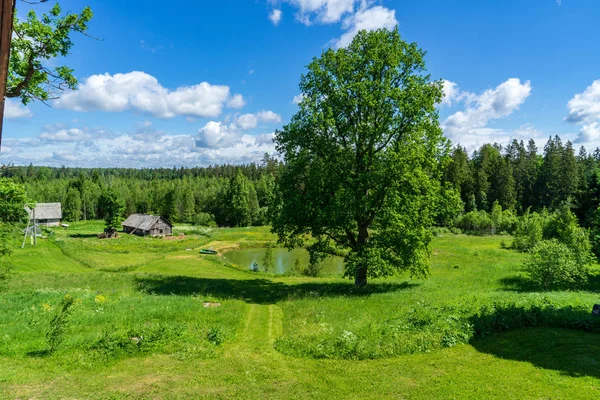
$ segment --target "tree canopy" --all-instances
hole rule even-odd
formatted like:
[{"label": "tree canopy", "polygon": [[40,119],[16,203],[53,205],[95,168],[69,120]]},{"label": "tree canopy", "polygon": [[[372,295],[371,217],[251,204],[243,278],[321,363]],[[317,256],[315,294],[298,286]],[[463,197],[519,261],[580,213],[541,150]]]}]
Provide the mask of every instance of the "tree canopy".
[{"label": "tree canopy", "polygon": [[27,198],[26,193],[22,185],[19,185],[12,180],[7,178],[0,178],[0,223],[15,223],[25,221],[27,214],[24,209],[24,206],[27,202]]},{"label": "tree canopy", "polygon": [[25,20],[19,21],[15,15],[6,90],[5,94],[6,98],[20,98],[25,105],[33,100],[45,101],[57,98],[64,89],[76,89],[77,82],[72,69],[66,66],[49,67],[44,61],[58,57],[64,57],[69,54],[73,43],[71,36],[72,32],[86,33],[93,14],[89,7],[85,7],[80,14],[70,13],[61,16],[61,7],[57,4],[48,12],[38,17],[34,10],[29,11]]},{"label": "tree canopy", "polygon": [[391,275],[399,270],[408,270],[417,277],[427,275],[431,224],[440,199],[440,177],[442,161],[448,151],[448,146],[442,134],[435,105],[442,100],[442,82],[432,82],[425,69],[424,53],[416,44],[403,41],[396,30],[380,29],[372,32],[360,31],[348,47],[335,50],[329,49],[309,64],[307,73],[301,77],[300,86],[303,96],[299,111],[284,128],[275,135],[276,148],[283,156],[285,164],[278,176],[278,198],[272,214],[273,228],[282,243],[289,247],[306,246],[313,253],[322,254],[341,248],[350,249],[346,257],[346,274],[355,277],[356,286],[367,284],[367,276],[375,277]]}]

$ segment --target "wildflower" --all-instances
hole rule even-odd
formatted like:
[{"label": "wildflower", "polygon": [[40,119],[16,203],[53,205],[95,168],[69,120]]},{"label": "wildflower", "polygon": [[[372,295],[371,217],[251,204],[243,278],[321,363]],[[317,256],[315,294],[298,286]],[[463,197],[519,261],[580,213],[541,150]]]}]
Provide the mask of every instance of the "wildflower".
[{"label": "wildflower", "polygon": [[98,305],[102,305],[108,300],[102,295],[97,295],[94,299],[95,303],[100,304]]},{"label": "wildflower", "polygon": [[44,310],[44,311],[49,312],[53,309],[52,308],[50,304],[46,302],[42,306]]}]

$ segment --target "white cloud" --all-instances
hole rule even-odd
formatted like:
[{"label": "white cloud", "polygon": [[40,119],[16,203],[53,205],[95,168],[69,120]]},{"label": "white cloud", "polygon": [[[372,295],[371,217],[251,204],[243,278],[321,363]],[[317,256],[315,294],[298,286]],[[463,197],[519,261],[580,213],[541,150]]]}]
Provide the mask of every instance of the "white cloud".
[{"label": "white cloud", "polygon": [[244,130],[253,129],[257,127],[259,122],[272,123],[277,123],[281,122],[281,117],[280,115],[269,110],[264,110],[254,114],[244,114],[236,118],[235,123],[236,126]]},{"label": "white cloud", "polygon": [[242,95],[238,94],[236,94],[228,101],[227,105],[229,108],[236,109],[242,108],[246,103],[246,102]]},{"label": "white cloud", "polygon": [[57,142],[74,142],[88,140],[92,137],[89,134],[80,129],[76,128],[72,128],[68,129],[63,129],[53,132],[44,132],[38,136],[43,140]]},{"label": "white cloud", "polygon": [[245,102],[241,95],[231,96],[229,86],[213,85],[206,82],[191,86],[185,86],[172,90],[163,87],[154,76],[138,71],[134,71],[129,73],[112,75],[106,74],[89,76],[80,86],[78,90],[65,93],[62,97],[55,102],[56,107],[77,111],[88,111],[97,110],[111,112],[119,112],[129,110],[150,114],[159,118],[172,118],[176,116],[207,117],[215,117],[221,114],[223,107],[238,108],[243,106]]},{"label": "white cloud", "polygon": [[273,123],[277,123],[281,122],[281,117],[280,115],[269,110],[263,110],[265,111],[260,111],[257,115],[259,121]]},{"label": "white cloud", "polygon": [[254,114],[245,114],[236,118],[236,123],[240,128],[245,130],[250,129],[256,128],[258,124],[258,119],[256,115]]},{"label": "white cloud", "polygon": [[499,85],[494,89],[487,90],[480,95],[474,95],[470,94],[464,95],[467,99],[467,107],[464,111],[460,111],[447,118],[443,125],[444,132],[450,136],[454,141],[464,142],[464,139],[475,136],[489,134],[489,128],[486,127],[489,121],[505,117],[513,113],[527,98],[531,92],[531,85],[529,81],[522,83],[518,78],[512,78]]},{"label": "white cloud", "polygon": [[443,80],[443,94],[444,96],[441,104],[445,105],[450,106],[452,105],[453,101],[457,100],[459,96],[459,92],[458,85],[455,83],[447,80]]},{"label": "white cloud", "polygon": [[231,144],[237,133],[235,126],[225,124],[221,122],[214,121],[210,121],[203,127],[199,129],[196,142],[196,147],[205,148],[215,148],[224,147]]},{"label": "white cloud", "polygon": [[537,129],[536,129],[534,125],[530,123],[527,123],[520,126],[519,128],[515,129],[514,133],[513,138],[520,140],[539,139],[544,138],[543,132]]},{"label": "white cloud", "polygon": [[574,123],[589,123],[595,121],[600,120],[600,80],[596,80],[588,87],[586,89],[583,93],[577,94],[568,102],[569,113],[565,119],[569,122]]},{"label": "white cloud", "polygon": [[365,30],[369,31],[382,28],[391,29],[395,28],[398,22],[395,16],[395,10],[391,10],[381,6],[375,6],[370,8],[362,8],[353,15],[350,16],[345,19],[342,26],[347,31],[338,39],[333,41],[333,43],[336,48],[345,47],[349,45],[356,34],[361,30]]},{"label": "white cloud", "polygon": [[273,9],[269,16],[270,21],[276,26],[280,23],[282,16],[282,11],[279,9]]},{"label": "white cloud", "polygon": [[600,139],[600,125],[597,121],[582,127],[574,142],[578,144],[592,144],[592,146],[597,146]]},{"label": "white cloud", "polygon": [[315,23],[327,24],[339,22],[345,14],[353,12],[356,3],[364,2],[366,0],[274,0],[273,3],[278,3],[287,2],[298,9],[296,16],[297,20],[307,25]]},{"label": "white cloud", "polygon": [[304,93],[303,95],[302,93],[293,97],[292,103],[297,105],[301,103],[304,98]]},{"label": "white cloud", "polygon": [[4,117],[8,119],[27,118],[31,117],[33,114],[29,108],[24,106],[18,101],[11,99],[7,98],[5,101]]}]

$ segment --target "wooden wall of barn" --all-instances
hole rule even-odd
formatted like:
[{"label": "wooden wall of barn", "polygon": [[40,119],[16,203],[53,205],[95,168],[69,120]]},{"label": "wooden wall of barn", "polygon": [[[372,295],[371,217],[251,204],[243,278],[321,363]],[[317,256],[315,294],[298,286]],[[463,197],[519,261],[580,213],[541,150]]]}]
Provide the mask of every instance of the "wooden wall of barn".
[{"label": "wooden wall of barn", "polygon": [[149,232],[149,234],[153,236],[156,235],[171,235],[172,233],[172,227],[161,218],[157,223],[152,226]]}]

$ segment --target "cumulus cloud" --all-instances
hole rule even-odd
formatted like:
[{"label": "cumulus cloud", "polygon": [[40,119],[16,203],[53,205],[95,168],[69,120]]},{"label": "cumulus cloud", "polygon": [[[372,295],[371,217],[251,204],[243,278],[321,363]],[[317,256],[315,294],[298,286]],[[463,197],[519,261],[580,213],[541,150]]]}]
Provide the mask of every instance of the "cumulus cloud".
[{"label": "cumulus cloud", "polygon": [[346,31],[341,37],[330,42],[335,47],[346,47],[360,30],[373,30],[381,28],[393,29],[398,23],[395,16],[395,11],[379,5],[374,6],[375,0],[271,0],[271,3],[278,4],[287,3],[294,7],[298,10],[295,16],[297,20],[306,25],[342,23],[342,29]]},{"label": "cumulus cloud", "polygon": [[342,26],[346,31],[341,37],[333,42],[333,43],[336,48],[345,47],[349,45],[356,34],[361,30],[365,30],[369,31],[382,28],[391,29],[395,28],[398,22],[395,16],[395,10],[391,10],[381,6],[373,6],[375,7],[360,9],[359,11],[345,19]]},{"label": "cumulus cloud", "polygon": [[196,146],[202,148],[222,148],[228,146],[237,141],[241,140],[242,132],[247,130],[256,128],[259,123],[277,123],[281,122],[281,116],[269,110],[264,110],[254,114],[245,114],[238,116],[230,123],[214,121],[209,122],[199,129],[196,141]]},{"label": "cumulus cloud", "polygon": [[229,125],[222,122],[210,121],[203,127],[199,129],[196,142],[196,147],[205,148],[215,148],[224,147],[231,144],[237,133],[235,126]]},{"label": "cumulus cloud", "polygon": [[596,80],[588,87],[586,89],[583,93],[577,94],[568,102],[569,113],[566,118],[566,121],[573,123],[589,123],[595,121],[600,120],[600,80]]},{"label": "cumulus cloud", "polygon": [[238,94],[236,94],[228,101],[227,105],[229,108],[236,109],[242,108],[246,103],[246,102],[242,95]]},{"label": "cumulus cloud", "polygon": [[531,85],[529,81],[522,83],[518,78],[511,78],[496,87],[497,88],[487,90],[479,95],[467,94],[463,96],[468,98],[466,110],[455,113],[448,117],[443,124],[444,132],[448,134],[452,139],[460,141],[466,136],[489,135],[492,131],[486,127],[489,121],[505,117],[513,113],[527,98],[531,92]]},{"label": "cumulus cloud", "polygon": [[269,18],[272,23],[276,26],[280,23],[282,16],[282,11],[279,9],[275,9],[269,14]]},{"label": "cumulus cloud", "polygon": [[77,111],[90,111],[97,110],[109,112],[118,112],[130,110],[149,114],[159,118],[172,118],[176,116],[207,117],[215,117],[221,114],[223,107],[238,108],[245,104],[243,97],[238,94],[231,96],[229,87],[221,85],[212,85],[206,82],[191,86],[185,86],[170,90],[162,86],[155,77],[140,71],[134,71],[129,73],[111,75],[107,73],[100,75],[93,75],[89,77],[79,86],[78,90],[65,93],[62,97],[55,102],[56,107]]},{"label": "cumulus cloud", "polygon": [[5,101],[4,117],[8,119],[27,118],[31,117],[33,114],[29,108],[24,106],[18,101],[11,99],[6,98]]},{"label": "cumulus cloud", "polygon": [[253,129],[257,127],[259,122],[272,123],[277,123],[281,122],[281,117],[280,115],[269,110],[265,110],[259,112],[255,114],[244,114],[236,118],[235,125],[244,130]]},{"label": "cumulus cloud", "polygon": [[81,142],[108,137],[112,134],[102,129],[90,128],[73,128],[66,124],[59,123],[57,124],[45,125],[42,129],[42,131],[38,137],[40,141],[48,143]]},{"label": "cumulus cloud", "polygon": [[578,144],[582,144],[591,143],[596,146],[600,140],[600,125],[597,121],[582,127],[574,142]]},{"label": "cumulus cloud", "polygon": [[277,1],[274,2],[286,2],[298,9],[296,16],[297,20],[307,25],[310,25],[314,23],[320,23],[325,24],[339,22],[345,14],[353,12],[356,3],[363,1],[364,0],[287,0]]}]

